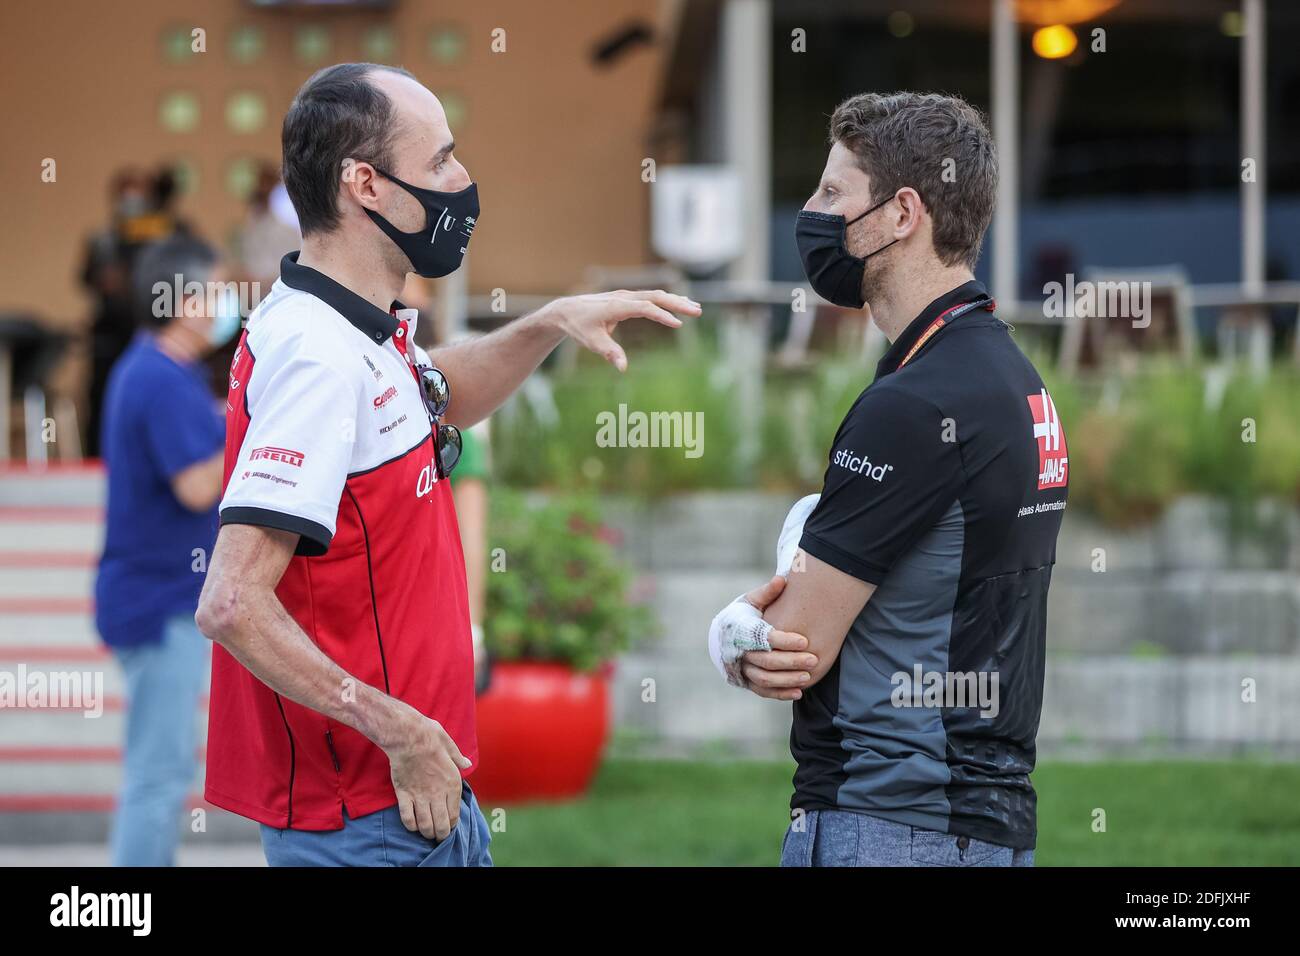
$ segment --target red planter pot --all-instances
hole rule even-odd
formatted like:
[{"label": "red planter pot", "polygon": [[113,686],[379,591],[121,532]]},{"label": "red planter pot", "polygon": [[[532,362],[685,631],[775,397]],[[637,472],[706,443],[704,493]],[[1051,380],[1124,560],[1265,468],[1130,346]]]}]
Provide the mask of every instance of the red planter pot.
[{"label": "red planter pot", "polygon": [[608,733],[609,719],[608,670],[581,674],[562,664],[515,661],[494,663],[489,690],[477,700],[479,764],[469,781],[483,804],[574,797],[585,792],[596,769]]}]

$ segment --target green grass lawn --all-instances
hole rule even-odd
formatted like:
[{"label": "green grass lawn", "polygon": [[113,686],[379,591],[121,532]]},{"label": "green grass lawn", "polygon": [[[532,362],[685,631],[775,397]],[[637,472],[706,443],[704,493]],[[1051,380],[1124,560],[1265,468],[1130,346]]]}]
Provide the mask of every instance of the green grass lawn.
[{"label": "green grass lawn", "polygon": [[[1239,761],[1207,762],[1047,763],[1032,776],[1039,795],[1038,865],[1300,865],[1300,765]],[[498,865],[774,865],[786,824],[792,764],[777,762],[610,759],[605,763],[588,797],[567,803],[506,806],[504,832],[493,833],[492,853]],[[1093,832],[1093,814],[1097,807],[1105,811],[1106,832]],[[493,807],[483,807],[491,820]]]}]

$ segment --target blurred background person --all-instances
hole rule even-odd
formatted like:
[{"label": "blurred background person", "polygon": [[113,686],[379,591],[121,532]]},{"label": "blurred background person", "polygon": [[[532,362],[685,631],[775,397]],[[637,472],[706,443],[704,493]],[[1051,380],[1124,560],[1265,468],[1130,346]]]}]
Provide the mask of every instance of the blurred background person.
[{"label": "blurred background person", "polygon": [[127,687],[124,779],[110,840],[113,865],[170,866],[178,837],[178,820],[196,769],[196,706],[205,683],[210,651],[193,620],[217,526],[216,504],[221,494],[224,426],[201,363],[206,354],[232,337],[239,327],[239,312],[230,286],[226,295],[173,295],[193,282],[209,291],[218,277],[218,258],[210,246],[191,235],[173,235],[142,249],[133,275],[134,309],[142,327],[110,374],[105,397],[101,446],[108,473],[106,535],[95,590],[97,629],[123,669]]},{"label": "blurred background person", "polygon": [[132,338],[135,328],[130,289],[130,268],[139,243],[132,241],[133,224],[149,210],[150,194],[148,179],[142,169],[124,168],[114,174],[109,185],[110,221],[105,228],[93,234],[86,242],[80,273],[80,281],[92,297],[93,307],[90,331],[91,345],[91,378],[89,388],[89,415],[86,448],[91,458],[99,455],[100,410],[109,372]]},{"label": "blurred background person", "polygon": [[490,473],[489,420],[485,420],[462,432],[462,451],[458,467],[451,478],[452,491],[466,566],[471,632],[473,640],[476,690],[481,694],[490,683],[490,667],[484,637],[487,574],[489,569],[488,535],[490,502],[488,483]]},{"label": "blurred background person", "polygon": [[[247,281],[258,283],[261,295],[266,295],[279,275],[280,263],[284,255],[299,248],[301,240],[295,215],[284,191],[277,164],[262,160],[258,165],[256,182],[248,198],[244,221],[236,228],[235,239],[238,263]],[[255,306],[257,302],[249,301],[249,307]]]},{"label": "blurred background person", "polygon": [[107,227],[87,240],[80,279],[95,300],[91,328],[91,380],[88,393],[87,454],[91,457],[100,457],[104,393],[111,369],[130,343],[136,331],[135,301],[131,281],[135,259],[143,246],[179,231],[188,232],[188,226],[177,217],[178,183],[174,171],[164,166],[151,175],[134,166],[117,171],[110,183],[111,218]]}]

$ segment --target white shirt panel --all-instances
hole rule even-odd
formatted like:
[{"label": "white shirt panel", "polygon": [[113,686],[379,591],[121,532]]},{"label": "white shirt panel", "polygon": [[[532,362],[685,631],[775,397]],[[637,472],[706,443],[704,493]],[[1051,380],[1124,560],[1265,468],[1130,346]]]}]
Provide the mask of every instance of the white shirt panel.
[{"label": "white shirt panel", "polygon": [[[248,512],[234,512],[240,522],[288,528],[311,537],[333,537],[341,497],[348,475],[370,471],[411,451],[431,434],[421,392],[408,364],[391,339],[377,344],[321,299],[278,283],[250,318],[247,344],[255,360],[250,381],[246,384],[249,425],[221,505],[223,519],[229,509],[255,509],[299,519],[320,527],[303,530],[294,520],[277,524],[273,514],[264,522]],[[415,310],[402,310],[409,326]]]}]

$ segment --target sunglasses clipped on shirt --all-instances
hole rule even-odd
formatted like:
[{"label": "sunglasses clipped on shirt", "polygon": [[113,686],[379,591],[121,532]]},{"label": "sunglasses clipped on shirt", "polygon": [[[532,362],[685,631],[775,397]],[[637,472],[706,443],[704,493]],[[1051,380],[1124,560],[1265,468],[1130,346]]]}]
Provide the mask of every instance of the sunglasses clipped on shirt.
[{"label": "sunglasses clipped on shirt", "polygon": [[449,476],[460,460],[462,449],[462,438],[459,429],[455,425],[441,423],[440,419],[447,409],[450,401],[450,386],[444,374],[437,367],[421,365],[416,368],[423,398],[431,421],[435,426],[435,445],[439,469],[443,477]]}]

